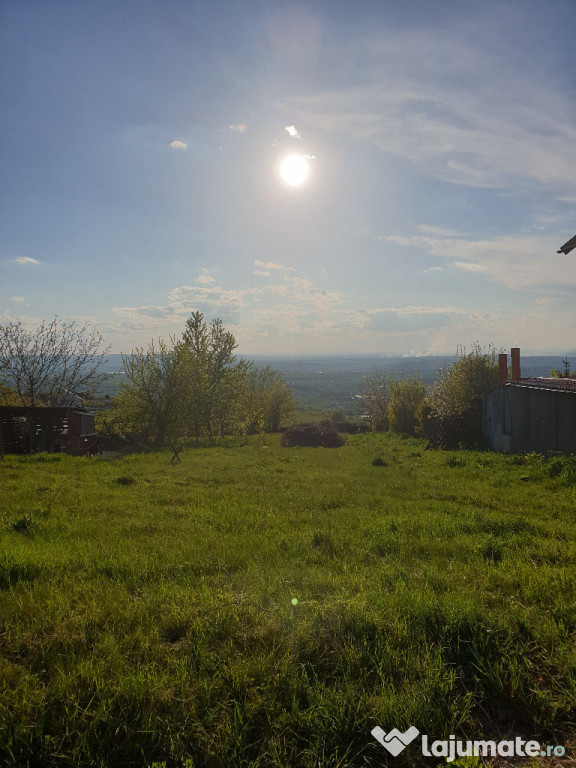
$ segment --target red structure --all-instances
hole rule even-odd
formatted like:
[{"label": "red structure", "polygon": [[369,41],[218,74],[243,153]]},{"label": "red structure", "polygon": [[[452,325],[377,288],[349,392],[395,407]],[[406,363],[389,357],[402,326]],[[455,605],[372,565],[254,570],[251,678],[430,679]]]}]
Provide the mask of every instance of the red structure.
[{"label": "red structure", "polygon": [[499,353],[499,382],[500,386],[504,386],[508,381],[508,370],[507,353]]},{"label": "red structure", "polygon": [[0,410],[0,454],[8,453],[23,454],[37,452],[60,452],[78,456],[91,455],[96,436],[95,415],[78,408],[68,407],[47,407],[3,406]]},{"label": "red structure", "polygon": [[512,382],[517,381],[521,379],[520,349],[517,347],[513,347],[511,350],[512,372]]}]

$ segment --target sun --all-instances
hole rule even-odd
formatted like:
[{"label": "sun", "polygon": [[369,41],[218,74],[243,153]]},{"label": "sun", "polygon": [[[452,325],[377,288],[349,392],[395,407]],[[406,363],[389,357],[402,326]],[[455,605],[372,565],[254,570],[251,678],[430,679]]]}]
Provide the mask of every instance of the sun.
[{"label": "sun", "polygon": [[286,157],[282,162],[280,168],[280,174],[285,182],[292,186],[299,186],[305,181],[309,173],[309,165],[305,157],[293,154]]}]

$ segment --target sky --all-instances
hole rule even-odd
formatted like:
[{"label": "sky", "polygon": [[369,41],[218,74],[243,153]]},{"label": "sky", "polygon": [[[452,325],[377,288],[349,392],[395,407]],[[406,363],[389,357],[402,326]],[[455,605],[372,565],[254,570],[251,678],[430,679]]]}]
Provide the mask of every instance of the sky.
[{"label": "sky", "polygon": [[[476,342],[504,349],[519,345],[524,354],[567,354],[576,350],[576,250],[566,256],[555,252],[576,233],[576,69],[573,64],[576,5],[573,0],[377,0],[285,2],[274,0],[49,0],[0,0],[0,325],[18,321],[32,330],[44,319],[85,320],[101,331],[112,352],[127,353],[156,339],[180,335],[191,312],[200,310],[208,320],[219,317],[235,336],[240,354],[295,355],[318,354],[449,355]],[[300,184],[280,173],[284,159],[295,155],[307,176]]]}]

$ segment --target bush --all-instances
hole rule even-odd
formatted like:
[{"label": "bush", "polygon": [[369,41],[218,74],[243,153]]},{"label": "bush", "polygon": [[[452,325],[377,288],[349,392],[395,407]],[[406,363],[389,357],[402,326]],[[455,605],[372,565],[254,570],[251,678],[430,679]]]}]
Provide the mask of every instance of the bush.
[{"label": "bush", "polygon": [[417,411],[426,394],[426,388],[417,376],[396,380],[389,381],[389,398],[386,413],[390,430],[406,435],[414,435],[418,424]]},{"label": "bush", "polygon": [[459,360],[449,367],[445,366],[440,370],[434,386],[428,398],[436,415],[440,416],[462,414],[480,414],[482,397],[485,393],[498,386],[499,380],[499,371],[495,351],[491,346],[486,352],[476,343],[469,354],[462,354]]},{"label": "bush", "polygon": [[334,448],[339,447],[345,444],[345,440],[336,430],[332,422],[326,421],[318,423],[304,423],[291,426],[284,431],[282,438],[282,445],[288,447],[317,447]]},{"label": "bush", "polygon": [[430,439],[434,433],[437,425],[437,418],[434,417],[434,409],[430,400],[426,396],[419,404],[416,410],[415,419],[416,417],[416,426],[415,431],[416,435],[423,438]]},{"label": "bush", "polygon": [[356,434],[369,431],[369,427],[366,423],[361,423],[343,418],[340,420],[335,419],[333,414],[330,420],[337,432],[345,434]]},{"label": "bush", "polygon": [[[430,436],[430,442],[438,447],[474,446],[482,442],[482,396],[499,384],[499,372],[495,349],[490,346],[486,352],[476,342],[469,354],[462,354],[459,360],[449,367],[445,366],[440,370],[432,390],[426,399],[431,407],[433,432]],[[421,428],[423,414],[421,414]]]}]

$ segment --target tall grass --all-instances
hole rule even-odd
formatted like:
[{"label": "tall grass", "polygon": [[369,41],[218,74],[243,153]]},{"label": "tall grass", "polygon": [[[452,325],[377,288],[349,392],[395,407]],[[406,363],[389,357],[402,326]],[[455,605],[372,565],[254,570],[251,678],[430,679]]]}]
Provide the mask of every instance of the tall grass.
[{"label": "tall grass", "polygon": [[[0,755],[5,766],[147,766],[165,761],[167,766],[258,768],[385,766],[385,750],[370,736],[370,729],[415,726],[436,738],[487,738],[512,733],[562,744],[574,734],[576,693],[575,596],[576,462],[570,458],[425,451],[421,441],[360,434],[338,450],[281,448],[274,437],[265,442],[225,440],[219,447],[183,452],[181,465],[169,465],[169,454],[127,456],[116,461],[62,456],[8,457],[0,466],[1,500],[0,533]],[[395,766],[414,765],[418,758],[409,749],[393,760]]]}]

